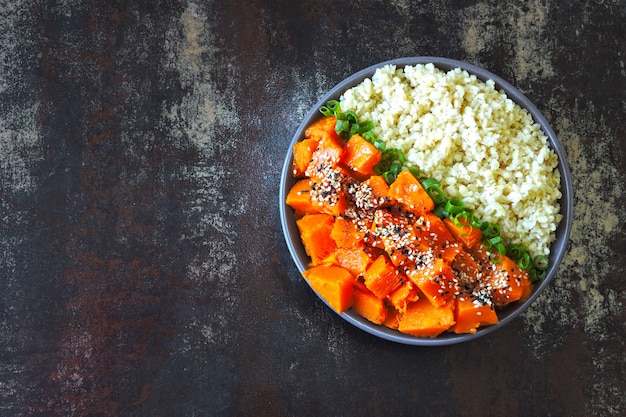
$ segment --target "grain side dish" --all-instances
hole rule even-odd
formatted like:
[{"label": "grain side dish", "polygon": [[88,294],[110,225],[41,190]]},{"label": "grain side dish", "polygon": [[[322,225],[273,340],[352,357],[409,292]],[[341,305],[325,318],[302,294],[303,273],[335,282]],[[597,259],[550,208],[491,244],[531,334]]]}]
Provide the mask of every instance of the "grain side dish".
[{"label": "grain side dish", "polygon": [[401,149],[409,162],[418,167],[423,173],[440,181],[443,191],[451,198],[461,199],[483,220],[501,225],[501,236],[513,243],[525,245],[532,256],[550,254],[550,245],[555,239],[555,232],[561,219],[559,201],[561,197],[557,155],[549,147],[547,138],[528,112],[495,88],[495,83],[490,80],[485,82],[459,68],[445,72],[430,64],[400,67],[388,65],[378,69],[373,76],[345,92],[340,99],[341,108],[354,110],[360,119],[373,121],[375,135],[390,147]]}]

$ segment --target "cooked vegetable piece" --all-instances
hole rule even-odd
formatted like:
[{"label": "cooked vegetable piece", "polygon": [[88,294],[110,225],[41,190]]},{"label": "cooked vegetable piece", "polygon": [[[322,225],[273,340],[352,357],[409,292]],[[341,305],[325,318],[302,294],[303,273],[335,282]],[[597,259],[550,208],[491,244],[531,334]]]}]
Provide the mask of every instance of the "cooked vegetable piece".
[{"label": "cooked vegetable piece", "polygon": [[455,324],[453,310],[454,302],[443,306],[435,306],[426,297],[420,297],[417,301],[409,304],[405,312],[400,316],[398,330],[404,333],[410,334],[419,337],[428,337],[432,338],[436,337],[453,326]]},{"label": "cooked vegetable piece", "polygon": [[397,200],[407,211],[418,214],[422,214],[431,211],[434,207],[434,203],[430,196],[424,189],[416,177],[407,169],[400,172],[395,180],[390,186],[388,196],[393,199]]},{"label": "cooked vegetable piece", "polygon": [[443,222],[450,232],[454,238],[461,242],[466,248],[472,248],[482,240],[482,234],[480,229],[472,226],[466,221],[459,221],[455,223],[455,221],[449,218],[444,218]]},{"label": "cooked vegetable piece", "polygon": [[347,189],[351,196],[355,206],[360,209],[371,210],[380,207],[385,207],[391,205],[391,200],[387,195],[389,187],[384,179],[380,176],[372,176],[363,181],[352,183]]},{"label": "cooked vegetable piece", "polygon": [[311,260],[311,266],[319,265],[335,251],[337,247],[335,242],[331,236],[334,220],[333,216],[326,214],[308,214],[296,221],[304,247]]},{"label": "cooked vegetable piece", "polygon": [[493,303],[497,306],[503,306],[512,302],[520,300],[528,292],[526,288],[531,286],[527,271],[520,269],[516,262],[511,259],[507,256],[503,255],[501,261],[493,266],[491,273],[486,279],[487,284],[490,286]]},{"label": "cooked vegetable piece", "polygon": [[423,265],[419,265],[407,271],[406,273],[408,277],[434,306],[442,306],[452,299],[459,290],[458,286],[451,267],[440,258],[436,258],[430,263]]},{"label": "cooked vegetable piece", "polygon": [[423,219],[423,225],[421,228],[424,232],[423,234],[429,247],[434,247],[441,248],[452,243],[457,242],[453,236],[440,218],[431,212],[427,212],[422,215]]},{"label": "cooked vegetable piece", "polygon": [[345,248],[339,247],[334,253],[334,263],[350,271],[354,277],[358,277],[364,274],[368,266],[371,264],[372,260],[366,251],[362,248]]},{"label": "cooked vegetable piece", "polygon": [[319,143],[319,139],[313,138],[305,139],[296,143],[293,148],[293,162],[292,167],[293,175],[296,179],[304,176],[309,165],[312,159],[313,154]]},{"label": "cooked vegetable piece", "polygon": [[338,248],[349,248],[364,247],[364,242],[365,232],[360,230],[356,223],[347,219],[338,216],[335,220],[331,234],[331,236],[335,241]]},{"label": "cooked vegetable piece", "polygon": [[381,255],[368,267],[364,275],[365,286],[377,296],[382,299],[401,285],[402,281],[402,276],[393,264],[383,255]]},{"label": "cooked vegetable piece", "polygon": [[479,265],[484,268],[489,267],[492,263],[488,252],[487,252],[482,244],[477,244],[470,248],[465,248],[466,250]]},{"label": "cooked vegetable piece", "polygon": [[311,160],[305,172],[306,175],[312,178],[322,178],[327,175],[327,171],[337,166],[341,160],[343,148],[339,140],[335,136],[329,135],[325,135],[320,140],[317,147],[311,156]]},{"label": "cooked vegetable piece", "polygon": [[341,162],[347,166],[352,171],[356,173],[355,177],[361,177],[365,178],[373,174],[373,167],[381,160],[381,151],[376,148],[373,144],[369,142],[360,135],[359,134],[355,134],[348,140],[343,148],[343,153]]},{"label": "cooked vegetable piece", "polygon": [[306,138],[310,138],[320,140],[324,137],[329,135],[338,138],[338,137],[334,129],[336,122],[336,118],[332,116],[322,117],[314,122],[305,129],[304,136]]},{"label": "cooked vegetable piece", "polygon": [[311,200],[311,188],[309,179],[305,178],[296,182],[289,192],[286,198],[286,204],[293,208],[296,212],[297,217],[305,214],[319,213],[319,207],[314,206]]},{"label": "cooked vegetable piece", "polygon": [[407,263],[413,263],[420,253],[428,250],[428,247],[422,243],[416,232],[416,228],[412,226],[406,217],[392,213],[388,210],[384,209],[379,209],[374,212],[373,221],[371,228],[371,236],[374,240],[375,245],[385,250],[393,264],[397,266],[401,266]]},{"label": "cooked vegetable piece", "polygon": [[383,177],[379,175],[373,175],[363,182],[371,188],[372,196],[381,202],[388,203],[391,201],[388,196],[389,190],[389,186]]},{"label": "cooked vegetable piece", "polygon": [[310,191],[312,205],[317,208],[318,212],[321,212],[337,216],[343,215],[348,205],[348,199],[345,191],[343,185],[346,175],[343,169],[339,167],[333,168],[326,168],[310,179],[311,193]]},{"label": "cooked vegetable piece", "polygon": [[491,307],[475,301],[470,295],[460,295],[455,301],[454,318],[455,316],[455,324],[451,329],[456,333],[476,333],[478,327],[484,325],[490,325],[498,323],[498,319],[496,311]]},{"label": "cooked vegetable piece", "polygon": [[415,301],[419,298],[418,293],[414,285],[411,281],[407,280],[403,280],[402,285],[393,291],[388,295],[387,299],[390,305],[399,312],[405,312],[408,304]]},{"label": "cooked vegetable piece", "polygon": [[349,271],[338,266],[332,265],[319,265],[303,271],[303,275],[310,285],[336,312],[342,313],[353,305],[354,279]]},{"label": "cooked vegetable piece", "polygon": [[399,326],[399,322],[401,315],[399,311],[392,307],[388,307],[387,312],[387,316],[385,321],[383,324],[388,328],[397,330]]},{"label": "cooked vegetable piece", "polygon": [[376,324],[383,324],[387,317],[387,309],[382,300],[366,288],[355,287],[354,289],[353,309],[359,314],[368,320]]},{"label": "cooked vegetable piece", "polygon": [[446,263],[451,264],[459,253],[463,251],[463,246],[459,243],[453,243],[440,248],[440,256]]},{"label": "cooked vegetable piece", "polygon": [[476,284],[478,282],[482,279],[483,269],[468,252],[461,250],[454,259],[451,264],[452,269],[458,281],[459,285],[468,290],[472,290]]}]

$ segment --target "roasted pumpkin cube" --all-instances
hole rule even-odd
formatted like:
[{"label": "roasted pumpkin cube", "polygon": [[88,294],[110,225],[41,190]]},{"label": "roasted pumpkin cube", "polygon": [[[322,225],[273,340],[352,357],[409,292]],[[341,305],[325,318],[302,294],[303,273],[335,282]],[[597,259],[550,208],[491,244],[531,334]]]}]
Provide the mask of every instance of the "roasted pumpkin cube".
[{"label": "roasted pumpkin cube", "polygon": [[388,196],[402,205],[407,211],[418,214],[421,214],[432,211],[434,207],[434,203],[432,199],[415,176],[407,169],[400,172],[395,180],[390,186]]},{"label": "roasted pumpkin cube", "polygon": [[470,295],[460,295],[455,300],[455,307],[454,312],[455,320],[455,324],[451,329],[456,333],[476,333],[478,327],[486,325],[492,325],[498,323],[498,319],[497,314],[493,306],[479,302]]},{"label": "roasted pumpkin cube", "polygon": [[365,178],[374,174],[373,168],[381,159],[382,153],[371,143],[358,134],[355,134],[347,141],[343,149],[343,153],[341,162],[344,164],[354,173],[356,178]]},{"label": "roasted pumpkin cube", "polygon": [[402,276],[395,266],[389,261],[385,255],[381,255],[368,267],[364,275],[365,286],[378,297],[383,299],[402,284]]},{"label": "roasted pumpkin cube", "polygon": [[310,214],[304,216],[296,221],[305,250],[311,259],[311,265],[319,265],[335,251],[337,247],[335,242],[331,236],[332,229],[334,222],[333,216],[326,214]]},{"label": "roasted pumpkin cube", "polygon": [[338,313],[342,313],[353,305],[353,290],[355,281],[350,272],[343,268],[333,265],[319,265],[303,271],[303,275],[310,285],[316,292],[322,298]]},{"label": "roasted pumpkin cube", "polygon": [[454,303],[442,306],[435,306],[424,297],[420,297],[417,301],[409,304],[405,312],[400,316],[398,330],[404,333],[419,337],[428,337],[433,338],[448,330],[455,324],[453,311]]}]

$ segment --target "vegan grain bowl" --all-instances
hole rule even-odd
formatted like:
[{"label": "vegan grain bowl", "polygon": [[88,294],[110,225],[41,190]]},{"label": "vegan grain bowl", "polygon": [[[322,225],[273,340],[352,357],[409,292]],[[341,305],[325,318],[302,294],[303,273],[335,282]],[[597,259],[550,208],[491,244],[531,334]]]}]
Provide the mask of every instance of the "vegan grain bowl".
[{"label": "vegan grain bowl", "polygon": [[412,345],[443,345],[467,341],[491,332],[507,324],[533,303],[554,277],[567,248],[573,208],[571,182],[565,154],[552,129],[536,107],[514,87],[488,71],[460,61],[433,57],[416,57],[383,62],[360,71],[335,86],[310,110],[293,137],[283,166],[280,188],[281,220],[288,248],[301,274],[315,293],[332,309],[359,328],[384,339]]}]

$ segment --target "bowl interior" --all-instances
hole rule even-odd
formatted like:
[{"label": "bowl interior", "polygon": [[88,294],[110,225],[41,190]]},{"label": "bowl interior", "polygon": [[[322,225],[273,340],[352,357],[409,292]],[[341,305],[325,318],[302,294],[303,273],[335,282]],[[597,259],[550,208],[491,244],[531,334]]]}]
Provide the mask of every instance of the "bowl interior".
[{"label": "bowl interior", "polygon": [[498,90],[504,90],[508,97],[530,113],[535,121],[540,124],[559,160],[559,169],[561,177],[561,190],[562,196],[560,203],[563,218],[556,231],[556,239],[551,246],[550,263],[545,280],[533,284],[533,292],[527,300],[509,305],[498,313],[499,321],[496,325],[480,327],[475,334],[463,334],[445,333],[435,338],[419,338],[369,322],[354,311],[349,310],[341,314],[344,319],[361,329],[378,337],[403,344],[432,346],[453,344],[471,340],[501,328],[523,312],[553,280],[567,248],[571,227],[573,208],[573,198],[571,178],[565,153],[555,134],[542,114],[521,92],[500,77],[484,69],[463,62],[445,58],[431,57],[408,57],[382,62],[359,71],[338,84],[322,97],[308,113],[293,136],[283,166],[280,183],[279,202],[281,221],[283,230],[288,248],[300,272],[304,271],[307,267],[309,260],[301,241],[293,210],[285,204],[286,195],[295,182],[291,172],[293,157],[293,145],[302,139],[306,127],[321,116],[318,109],[330,100],[338,100],[343,92],[372,76],[377,68],[390,64],[400,67],[411,65],[432,63],[440,69],[446,71],[460,67],[484,82],[490,79],[494,81]]}]

